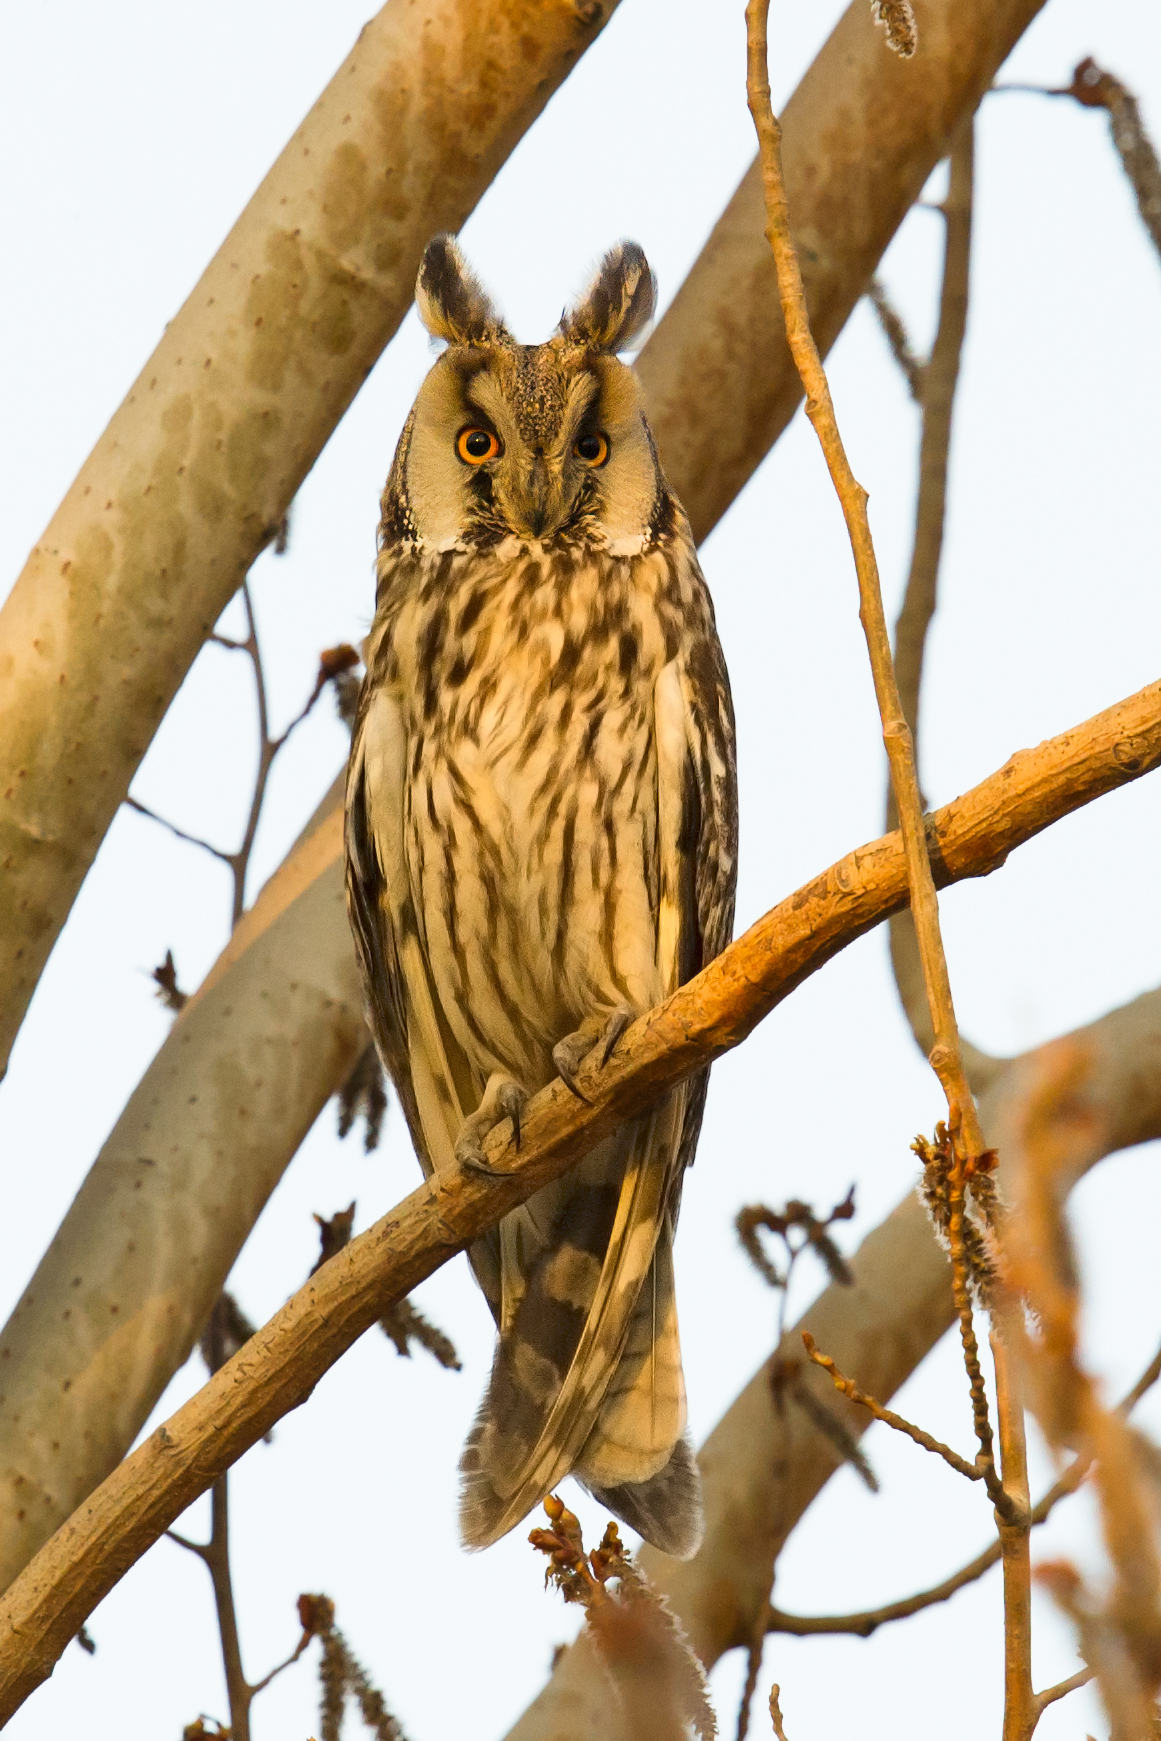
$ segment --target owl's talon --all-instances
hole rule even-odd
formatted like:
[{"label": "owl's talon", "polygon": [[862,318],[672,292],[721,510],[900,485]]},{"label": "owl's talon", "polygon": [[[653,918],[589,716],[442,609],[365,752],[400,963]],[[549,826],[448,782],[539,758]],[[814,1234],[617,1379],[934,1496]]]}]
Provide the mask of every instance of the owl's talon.
[{"label": "owl's talon", "polygon": [[497,1099],[500,1109],[511,1121],[513,1129],[513,1146],[518,1153],[521,1145],[521,1120],[524,1109],[529,1099],[529,1093],[513,1080],[506,1079],[498,1090]]},{"label": "owl's talon", "polygon": [[636,1012],[627,1005],[619,1005],[606,1021],[591,1020],[571,1034],[566,1036],[553,1048],[552,1057],[558,1074],[573,1094],[585,1104],[591,1104],[589,1097],[581,1091],[575,1080],[575,1072],[596,1046],[601,1045],[600,1069],[607,1065],[621,1037],[636,1018]]},{"label": "owl's talon", "polygon": [[583,1028],[565,1037],[554,1046],[552,1054],[553,1062],[559,1076],[573,1095],[585,1105],[592,1104],[576,1083],[575,1072],[596,1043],[598,1037],[592,1032]]},{"label": "owl's talon", "polygon": [[490,1077],[478,1109],[464,1119],[454,1146],[455,1159],[466,1169],[489,1176],[501,1176],[512,1169],[495,1167],[487,1160],[482,1145],[489,1132],[506,1119],[510,1119],[513,1127],[513,1147],[519,1151],[521,1138],[521,1117],[530,1095],[521,1085],[497,1072]]},{"label": "owl's talon", "polygon": [[605,1028],[605,1041],[601,1061],[602,1069],[607,1065],[620,1039],[635,1019],[635,1013],[628,1005],[621,1005],[613,1013]]}]

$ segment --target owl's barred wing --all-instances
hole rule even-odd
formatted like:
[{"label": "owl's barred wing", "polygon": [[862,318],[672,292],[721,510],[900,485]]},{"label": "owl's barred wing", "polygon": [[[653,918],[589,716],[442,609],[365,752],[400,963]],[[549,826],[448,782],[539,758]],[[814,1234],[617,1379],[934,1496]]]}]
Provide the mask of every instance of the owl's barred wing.
[{"label": "owl's barred wing", "polygon": [[686,706],[687,732],[699,813],[693,882],[700,949],[696,972],[715,958],[732,941],[737,867],[738,818],[735,727],[732,700],[722,652],[715,635],[697,638],[683,660],[682,688]]},{"label": "owl's barred wing", "polygon": [[[698,636],[681,660],[681,698],[688,749],[681,834],[682,949],[680,985],[720,954],[733,937],[736,885],[738,881],[738,759],[736,755],[735,716],[721,645],[713,633]],[[686,1119],[682,1131],[675,1190],[679,1193],[685,1168],[693,1166],[710,1074],[705,1068],[686,1082]]]},{"label": "owl's barred wing", "polygon": [[[417,926],[404,857],[403,834],[405,791],[406,735],[398,705],[388,693],[367,684],[355,728],[347,777],[346,826],[348,908],[368,1004],[367,1015],[379,1053],[396,1089],[425,1177],[452,1162],[455,1139],[465,1115],[476,1104],[469,1067],[440,1016]],[[469,1248],[470,1263],[495,1317],[499,1316],[501,1294],[499,1236],[495,1230]]]},{"label": "owl's barred wing", "polygon": [[366,761],[367,692],[366,688],[353,735],[347,778],[345,822],[347,904],[367,1005],[367,1017],[376,1045],[402,1105],[425,1174],[432,1170],[411,1078],[404,990],[399,961],[397,932],[387,905],[383,866],[372,835]]}]

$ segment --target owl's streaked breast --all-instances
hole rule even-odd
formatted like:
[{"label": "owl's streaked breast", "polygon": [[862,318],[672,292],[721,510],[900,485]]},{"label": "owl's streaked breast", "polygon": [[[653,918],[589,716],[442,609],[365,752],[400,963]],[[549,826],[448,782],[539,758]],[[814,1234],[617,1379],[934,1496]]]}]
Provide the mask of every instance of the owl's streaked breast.
[{"label": "owl's streaked breast", "polygon": [[438,999],[459,1044],[483,1079],[497,1069],[550,1080],[552,1044],[595,1013],[622,1004],[650,1008],[663,993],[657,962],[657,774],[652,702],[657,675],[678,650],[680,625],[698,605],[694,580],[662,550],[622,559],[591,550],[546,554],[513,543],[486,554],[445,554],[403,564],[398,609],[391,610],[392,576],[384,574],[386,670],[404,718],[408,750],[402,829],[411,893]]}]

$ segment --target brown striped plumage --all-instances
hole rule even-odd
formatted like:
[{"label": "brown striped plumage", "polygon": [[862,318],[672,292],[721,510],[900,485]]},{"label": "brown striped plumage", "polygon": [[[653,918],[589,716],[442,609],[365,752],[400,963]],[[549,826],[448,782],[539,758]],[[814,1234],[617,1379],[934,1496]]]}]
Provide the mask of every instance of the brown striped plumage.
[{"label": "brown striped plumage", "polygon": [[[460,1158],[481,1165],[480,1137],[537,1089],[668,994],[727,943],[732,927],[736,840],[733,722],[726,674],[686,518],[664,482],[631,372],[614,357],[652,315],[653,283],[640,249],[625,244],[608,255],[591,289],[544,346],[517,346],[448,238],[436,238],[421,269],[416,298],[429,329],[449,345],[425,381],[401,439],[383,500],[377,605],[347,787],[348,893],[373,1028],[427,1172]],[[463,1536],[482,1547],[513,1527],[569,1471],[665,1551],[689,1555],[700,1540],[700,1490],[688,1442],[673,1287],[672,1242],[684,1168],[693,1158],[705,1095],[704,1076],[604,1140],[577,1169],[514,1212],[470,1256],[500,1331],[492,1380],[464,1455]]]}]

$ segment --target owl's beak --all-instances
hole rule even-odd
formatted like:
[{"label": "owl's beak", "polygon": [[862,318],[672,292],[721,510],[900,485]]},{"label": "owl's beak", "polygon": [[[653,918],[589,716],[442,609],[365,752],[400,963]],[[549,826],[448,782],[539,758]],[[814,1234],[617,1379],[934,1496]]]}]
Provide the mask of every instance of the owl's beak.
[{"label": "owl's beak", "polygon": [[530,534],[538,539],[548,529],[554,529],[560,518],[561,508],[559,481],[554,477],[545,459],[538,455],[533,459],[526,483],[524,507],[524,520]]}]

